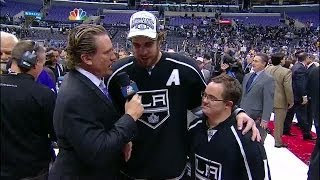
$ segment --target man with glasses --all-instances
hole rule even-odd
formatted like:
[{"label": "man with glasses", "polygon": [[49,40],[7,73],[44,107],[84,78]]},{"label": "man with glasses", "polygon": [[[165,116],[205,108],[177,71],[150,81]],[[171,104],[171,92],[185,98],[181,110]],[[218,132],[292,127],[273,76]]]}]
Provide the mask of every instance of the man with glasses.
[{"label": "man with glasses", "polygon": [[[130,30],[128,36],[132,43],[133,56],[118,61],[113,64],[114,72],[110,77],[107,86],[111,95],[113,102],[119,106],[119,110],[123,112],[123,108],[124,100],[121,94],[117,80],[116,75],[122,72],[127,72],[132,80],[136,83],[139,89],[138,94],[142,96],[142,101],[144,108],[144,114],[137,120],[138,132],[139,132],[133,140],[133,144],[132,155],[122,172],[129,179],[181,179],[184,174],[187,160],[187,110],[191,110],[194,112],[201,110],[200,106],[201,102],[201,93],[205,88],[206,84],[201,73],[194,60],[176,53],[167,53],[160,50],[165,34],[158,29],[159,23],[154,15],[145,11],[140,11],[131,15],[130,24]],[[246,129],[250,129],[252,125],[252,120],[247,118],[247,114],[241,113],[237,117],[239,126],[243,126],[243,120],[249,120]]]},{"label": "man with glasses", "polygon": [[236,119],[232,111],[233,108],[241,98],[241,85],[237,80],[225,74],[213,78],[206,88],[202,96],[202,110],[206,117],[204,118],[197,119],[190,124],[189,131],[189,140],[191,143],[189,149],[189,156],[191,168],[191,179],[219,179],[228,180],[261,179],[270,179],[270,172],[264,147],[261,143],[250,140],[251,130],[250,132],[242,136],[241,131],[237,130]]}]

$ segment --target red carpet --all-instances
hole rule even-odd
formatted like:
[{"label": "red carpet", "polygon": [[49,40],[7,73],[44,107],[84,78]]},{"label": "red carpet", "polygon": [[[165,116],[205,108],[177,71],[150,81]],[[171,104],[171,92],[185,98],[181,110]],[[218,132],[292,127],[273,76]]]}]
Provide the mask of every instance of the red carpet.
[{"label": "red carpet", "polygon": [[[315,145],[315,142],[317,141],[307,141],[303,140],[303,136],[301,131],[299,128],[299,127],[292,125],[291,128],[291,133],[297,135],[295,136],[285,136],[287,135],[282,136],[283,143],[288,144],[288,149],[306,164],[309,165],[310,157]],[[270,128],[271,134],[273,134],[274,126],[274,125],[273,121],[270,121],[268,125],[269,130]],[[316,134],[312,132],[311,132],[314,137],[316,136]]]}]

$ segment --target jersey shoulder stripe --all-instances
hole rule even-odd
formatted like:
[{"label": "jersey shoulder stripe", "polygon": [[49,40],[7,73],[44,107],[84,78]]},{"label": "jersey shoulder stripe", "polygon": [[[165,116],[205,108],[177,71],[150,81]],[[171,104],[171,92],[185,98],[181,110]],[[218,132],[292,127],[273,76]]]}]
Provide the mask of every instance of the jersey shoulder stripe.
[{"label": "jersey shoulder stripe", "polygon": [[195,119],[197,120],[192,121],[190,124],[188,129],[189,131],[197,126],[197,125],[202,124],[203,120],[199,119]]},{"label": "jersey shoulder stripe", "polygon": [[235,126],[232,126],[230,127],[235,138],[237,142],[240,149],[240,151],[244,161],[246,172],[247,170],[248,180],[252,180],[251,170],[250,170],[248,162],[245,151],[244,150],[242,143],[238,134],[236,131],[237,130],[233,127]]},{"label": "jersey shoulder stripe", "polygon": [[171,58],[168,57],[164,60],[170,61],[174,63],[182,65],[191,69],[197,74],[204,84],[205,85],[206,85],[205,81],[201,75],[200,74],[198,70],[193,66],[187,63]]},{"label": "jersey shoulder stripe", "polygon": [[127,58],[126,58],[117,62],[114,64],[113,65],[114,72],[112,74],[109,78],[107,82],[107,89],[109,86],[109,84],[113,77],[120,71],[131,65],[133,65],[133,58],[131,57]]}]

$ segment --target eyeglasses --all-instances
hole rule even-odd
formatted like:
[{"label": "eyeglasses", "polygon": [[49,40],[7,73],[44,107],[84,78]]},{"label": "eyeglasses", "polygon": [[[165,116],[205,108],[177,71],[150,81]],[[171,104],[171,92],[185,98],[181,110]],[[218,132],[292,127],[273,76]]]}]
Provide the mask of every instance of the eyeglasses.
[{"label": "eyeglasses", "polygon": [[206,94],[208,93],[202,92],[202,99],[208,98],[207,99],[212,102],[217,101],[225,101],[222,99],[218,99],[215,97],[211,95]]}]

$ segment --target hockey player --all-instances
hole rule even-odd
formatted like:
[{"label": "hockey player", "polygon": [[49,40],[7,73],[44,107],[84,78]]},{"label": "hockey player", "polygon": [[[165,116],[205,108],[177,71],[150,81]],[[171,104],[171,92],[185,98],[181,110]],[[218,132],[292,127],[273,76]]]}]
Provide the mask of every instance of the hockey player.
[{"label": "hockey player", "polygon": [[[140,11],[133,14],[130,19],[130,31],[127,38],[131,40],[133,51],[133,56],[128,57],[117,62],[113,66],[114,72],[106,83],[114,104],[118,105],[120,110],[125,101],[121,96],[120,88],[117,79],[117,75],[122,72],[128,73],[130,79],[136,83],[139,89],[139,93],[142,97],[142,102],[144,105],[144,113],[141,118],[137,121],[138,133],[133,140],[133,144],[131,157],[123,170],[123,174],[130,179],[173,179],[171,178],[181,179],[186,169],[188,143],[187,140],[187,110],[199,111],[201,103],[201,92],[205,89],[206,84],[194,60],[178,54],[161,52],[160,47],[164,37],[164,33],[159,31],[159,24],[156,17],[151,13],[144,11]],[[253,127],[254,132],[253,139],[256,139],[258,132],[253,121],[244,113],[240,113],[237,117],[239,126],[242,126],[245,120],[247,123],[244,133]]]}]

